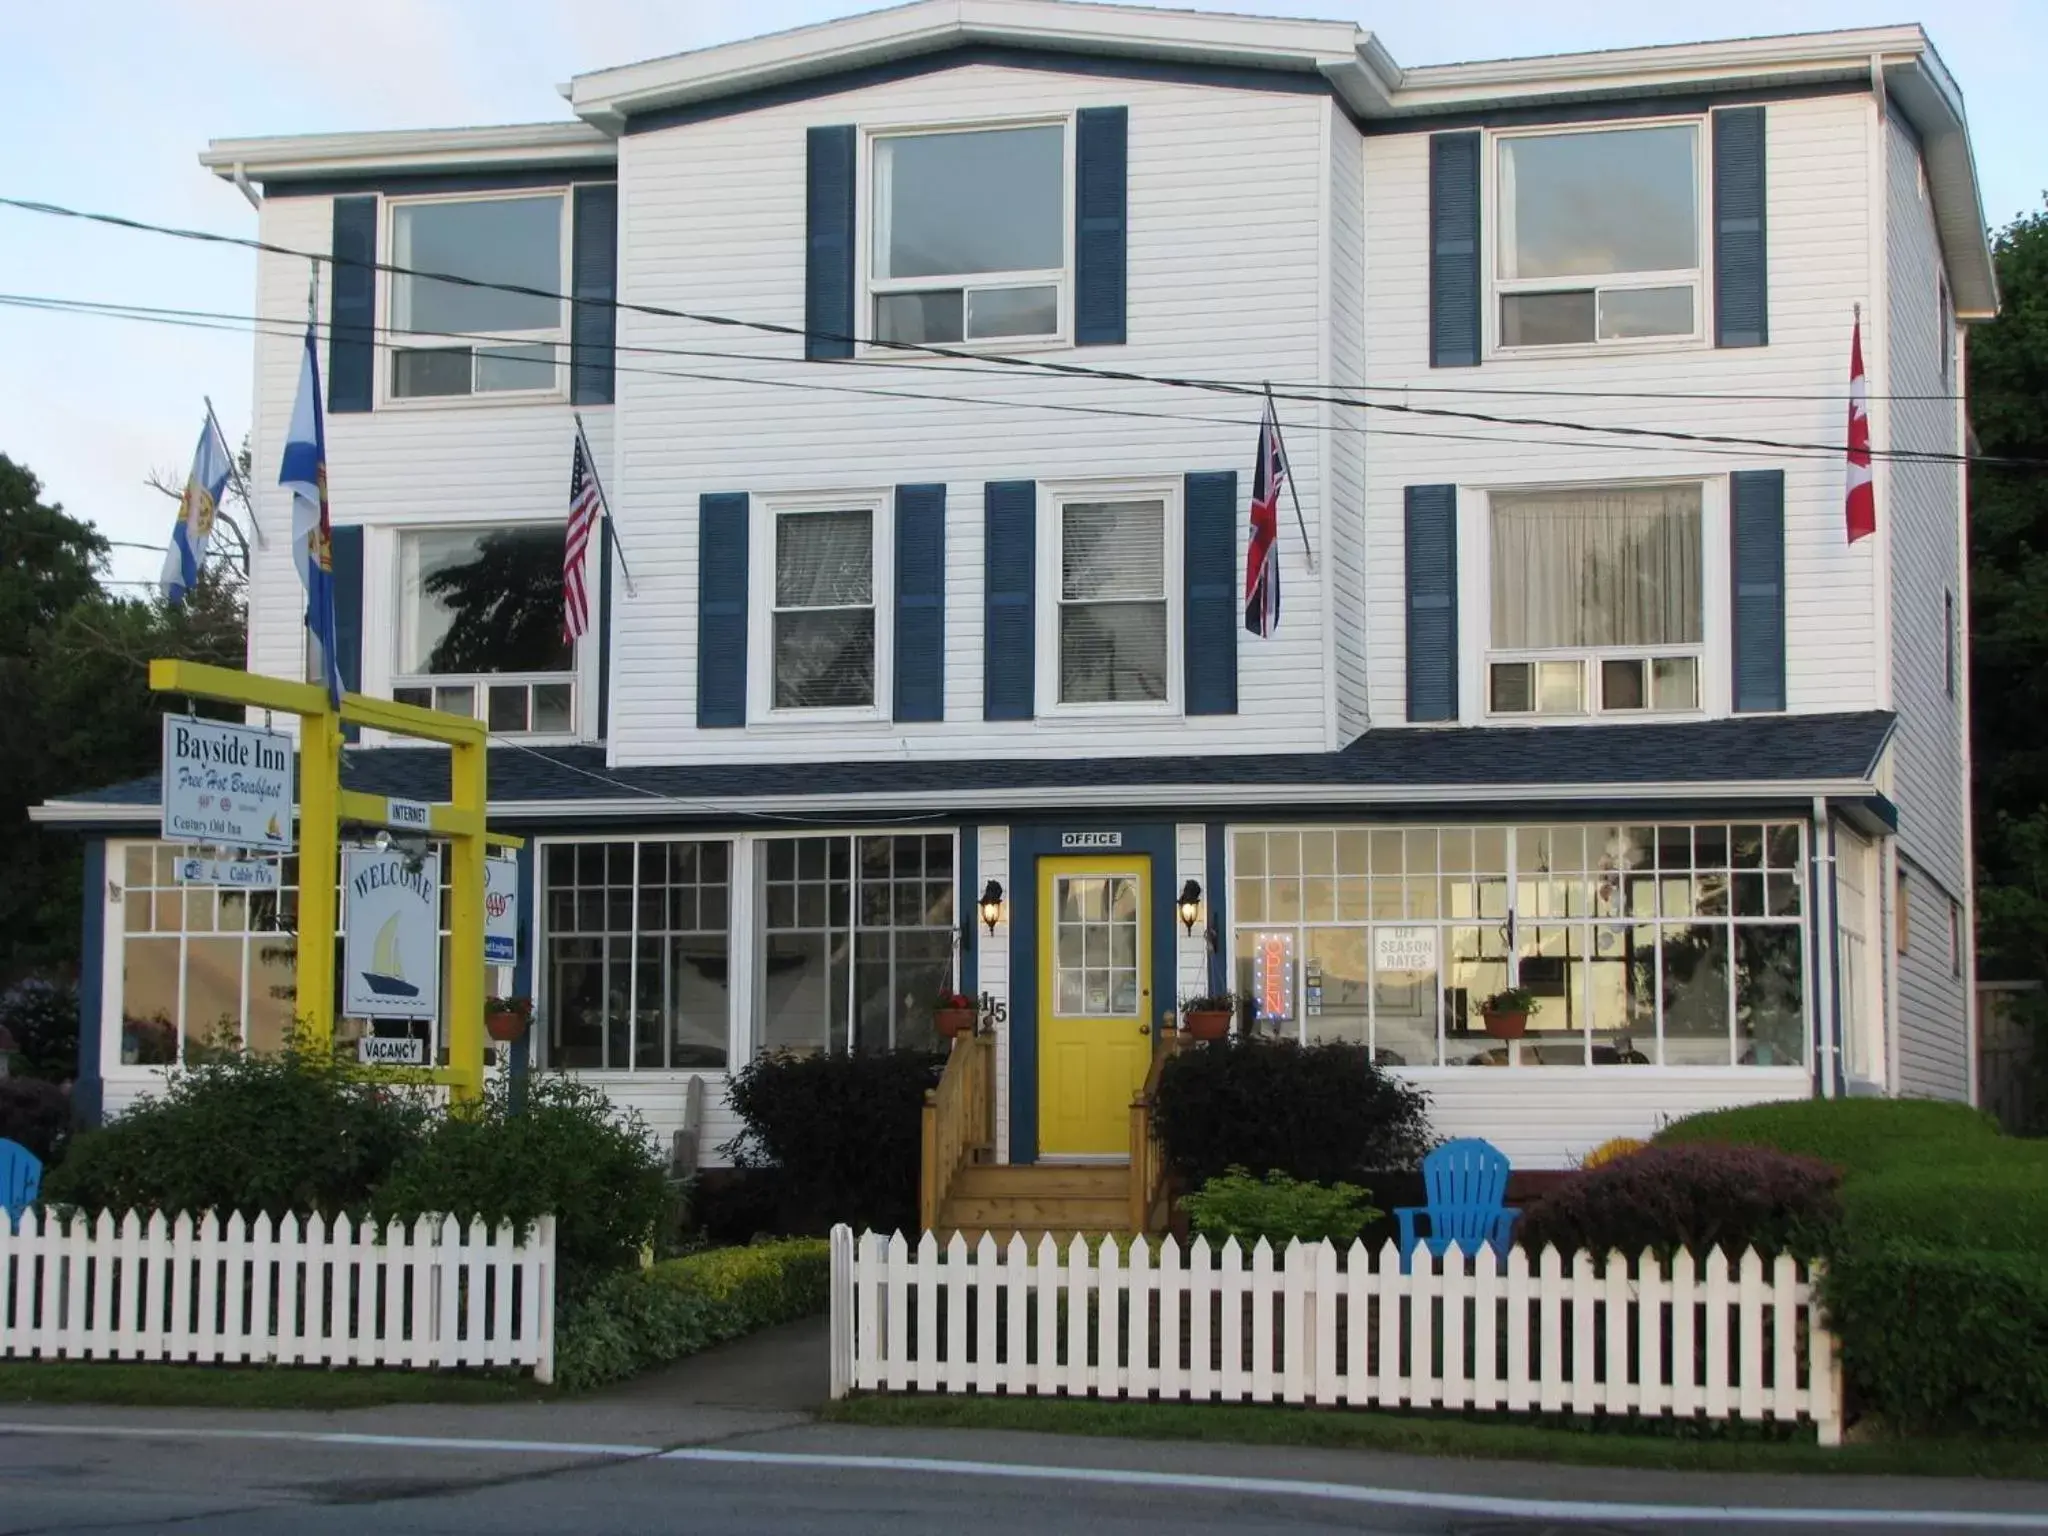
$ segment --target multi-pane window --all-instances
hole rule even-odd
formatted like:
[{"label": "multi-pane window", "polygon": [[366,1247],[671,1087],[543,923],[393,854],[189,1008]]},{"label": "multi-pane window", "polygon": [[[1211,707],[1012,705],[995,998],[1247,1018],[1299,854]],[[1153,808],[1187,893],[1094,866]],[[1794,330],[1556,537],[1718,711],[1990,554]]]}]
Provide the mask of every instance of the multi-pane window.
[{"label": "multi-pane window", "polygon": [[780,710],[872,707],[876,702],[876,647],[875,512],[869,508],[779,512],[774,519],[772,706]]},{"label": "multi-pane window", "polygon": [[394,700],[483,718],[494,733],[566,734],[574,731],[574,648],[564,639],[564,529],[562,524],[525,524],[512,526],[409,530],[400,533]]},{"label": "multi-pane window", "polygon": [[1701,486],[1694,483],[1659,487],[1591,488],[1530,493],[1493,493],[1490,498],[1490,637],[1487,706],[1493,714],[1565,714],[1693,710],[1699,708],[1703,611]]},{"label": "multi-pane window", "polygon": [[936,1045],[933,1004],[953,976],[955,851],[952,834],[768,838],[757,845],[761,872],[761,927],[758,1043],[763,1049],[838,1050]]},{"label": "multi-pane window", "polygon": [[542,847],[548,1065],[566,1069],[722,1069],[727,1065],[730,1009],[730,844],[720,841],[651,839],[595,843],[552,844]]},{"label": "multi-pane window", "polygon": [[[390,394],[396,399],[558,390],[561,345],[564,340],[564,196],[551,194],[394,203],[391,214],[390,261],[399,271],[391,279],[391,330],[411,334],[391,352]],[[470,284],[411,274],[434,273],[473,280]]]},{"label": "multi-pane window", "polygon": [[1703,308],[1698,127],[1683,124],[1499,137],[1496,144],[1496,288],[1499,346],[1511,348],[1619,342],[1656,337],[1690,338],[1700,334]]},{"label": "multi-pane window", "polygon": [[870,281],[874,337],[882,342],[935,343],[1055,336],[1059,333],[1067,264],[1065,128],[1057,125],[881,136],[872,149]]},{"label": "multi-pane window", "polygon": [[1139,966],[1141,916],[1138,878],[1133,875],[1062,875],[1056,880],[1054,897],[1055,963],[1054,1012],[1061,1017],[1139,1016],[1141,997]]},{"label": "multi-pane window", "polygon": [[1163,499],[1068,501],[1059,507],[1058,675],[1060,704],[1159,702],[1168,699],[1168,599],[1166,503]]},{"label": "multi-pane window", "polygon": [[[1260,1028],[1275,1033],[1369,1044],[1385,1065],[1539,1065],[1794,1066],[1805,1060],[1806,1022],[1801,828],[1795,823],[1240,829],[1233,833],[1233,945],[1239,990],[1254,999]],[[1510,1044],[1487,1036],[1479,1005],[1511,984],[1536,994],[1525,1039]]]}]

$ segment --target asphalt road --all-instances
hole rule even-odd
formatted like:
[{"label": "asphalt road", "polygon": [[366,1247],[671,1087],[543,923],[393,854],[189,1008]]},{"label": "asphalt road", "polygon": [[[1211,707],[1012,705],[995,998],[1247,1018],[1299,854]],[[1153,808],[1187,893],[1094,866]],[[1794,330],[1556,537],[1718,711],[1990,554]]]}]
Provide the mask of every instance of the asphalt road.
[{"label": "asphalt road", "polygon": [[1058,1531],[1120,1533],[1427,1533],[1432,1536],[1600,1536],[1604,1533],[1741,1532],[1748,1536],[1844,1532],[2048,1531],[2048,1491],[2036,1486],[1857,1479],[1677,1478],[1609,1471],[1412,1462],[1347,1454],[953,1432],[888,1431],[787,1422],[691,1426],[728,1432],[690,1444],[514,1438],[534,1421],[453,1410],[411,1410],[394,1424],[345,1415],[254,1416],[12,1408],[0,1425],[0,1536],[86,1532],[377,1533],[382,1536],[530,1533],[883,1533],[991,1536]]}]

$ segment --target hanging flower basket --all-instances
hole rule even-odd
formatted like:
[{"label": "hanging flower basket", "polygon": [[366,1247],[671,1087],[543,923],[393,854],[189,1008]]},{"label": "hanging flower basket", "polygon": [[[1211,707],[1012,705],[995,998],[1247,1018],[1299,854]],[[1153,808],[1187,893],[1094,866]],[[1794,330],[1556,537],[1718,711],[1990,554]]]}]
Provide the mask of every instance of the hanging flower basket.
[{"label": "hanging flower basket", "polygon": [[1529,1013],[1535,1001],[1534,995],[1525,988],[1509,988],[1483,1000],[1479,1005],[1487,1035],[1500,1040],[1516,1040],[1525,1036]]},{"label": "hanging flower basket", "polygon": [[493,1040],[502,1043],[511,1043],[521,1039],[529,1027],[533,1006],[530,997],[490,998],[485,1003],[485,1023],[487,1032]]},{"label": "hanging flower basket", "polygon": [[1224,993],[1211,996],[1201,996],[1182,999],[1180,1007],[1182,1023],[1188,1038],[1200,1041],[1220,1040],[1227,1036],[1238,1005],[1235,994]]},{"label": "hanging flower basket", "polygon": [[934,1022],[939,1035],[948,1040],[972,1035],[977,1027],[979,1012],[973,1000],[964,994],[953,992],[942,992],[935,1001]]}]

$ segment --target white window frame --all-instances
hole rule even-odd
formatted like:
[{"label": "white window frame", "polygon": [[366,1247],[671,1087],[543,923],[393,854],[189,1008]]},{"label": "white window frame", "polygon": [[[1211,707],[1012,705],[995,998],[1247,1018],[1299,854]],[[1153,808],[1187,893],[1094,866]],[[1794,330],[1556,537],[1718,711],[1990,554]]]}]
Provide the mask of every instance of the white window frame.
[{"label": "white window frame", "polygon": [[[748,726],[805,726],[889,720],[893,711],[894,563],[893,487],[873,487],[847,490],[755,495],[749,521]],[[872,602],[875,614],[874,697],[870,705],[810,708],[777,708],[774,703],[774,644],[776,533],[780,515],[863,510],[871,513]]]},{"label": "white window frame", "polygon": [[[1704,349],[1712,338],[1712,145],[1705,113],[1583,125],[1547,124],[1507,130],[1488,130],[1483,147],[1481,241],[1485,248],[1486,296],[1483,319],[1487,356],[1501,359]],[[1502,143],[1513,139],[1618,132],[1686,125],[1694,129],[1696,214],[1699,261],[1697,268],[1568,277],[1509,279],[1501,275],[1500,157]],[[1591,288],[1595,295],[1595,339],[1554,345],[1507,345],[1502,341],[1501,300],[1509,294],[1575,291]],[[1681,286],[1693,288],[1695,328],[1691,334],[1602,340],[1597,336],[1599,294],[1610,291]]]},{"label": "white window frame", "polygon": [[[1725,471],[1592,481],[1525,482],[1472,488],[1479,492],[1458,497],[1458,548],[1472,555],[1460,560],[1459,632],[1461,719],[1469,723],[1542,726],[1717,717],[1731,713],[1730,681],[1726,653],[1731,627],[1728,551],[1728,483]],[[1701,641],[1689,645],[1562,648],[1543,650],[1495,648],[1492,643],[1492,584],[1491,525],[1492,497],[1594,489],[1619,491],[1697,483],[1701,490]],[[1695,658],[1697,690],[1695,707],[1680,710],[1600,708],[1598,663],[1602,660],[1682,656]],[[1490,682],[1493,661],[1576,661],[1586,669],[1581,691],[1585,707],[1579,713],[1493,712]]]},{"label": "white window frame", "polygon": [[[1183,587],[1185,522],[1180,478],[1168,476],[1041,482],[1038,491],[1038,527],[1035,680],[1035,711],[1039,717],[1073,719],[1119,719],[1180,716],[1184,709]],[[1164,577],[1166,609],[1167,693],[1162,701],[1064,703],[1060,697],[1060,630],[1064,507],[1069,503],[1152,500],[1163,502]]]},{"label": "white window frame", "polygon": [[[384,198],[379,223],[379,261],[387,268],[395,264],[395,228],[399,209],[409,206],[556,197],[561,203],[559,272],[562,294],[559,325],[549,330],[479,333],[421,333],[416,341],[396,327],[397,276],[387,272],[378,284],[377,323],[382,329],[375,370],[375,407],[380,410],[443,409],[518,403],[567,401],[569,393],[571,304],[569,296],[573,266],[573,187],[566,183],[554,186]],[[548,343],[556,348],[555,383],[552,388],[479,392],[474,389],[474,360],[471,391],[461,395],[408,396],[396,393],[393,382],[399,352],[495,344],[536,344]]]},{"label": "white window frame", "polygon": [[[1049,334],[973,339],[931,345],[994,352],[1022,352],[1063,348],[1072,344],[1075,255],[1075,195],[1077,168],[1077,116],[1070,112],[1010,118],[879,125],[863,129],[855,218],[856,288],[862,306],[855,323],[859,356],[904,361],[930,355],[875,342],[875,299],[882,294],[960,288],[964,295],[971,290],[1056,285],[1057,330]],[[1063,179],[1061,203],[1063,265],[1058,268],[1025,269],[951,277],[881,278],[874,271],[876,147],[883,139],[1059,126],[1063,135]]]},{"label": "white window frame", "polygon": [[405,602],[403,543],[414,534],[461,533],[481,534],[515,528],[566,526],[566,519],[528,517],[409,523],[380,530],[387,540],[377,564],[386,573],[384,613],[380,616],[365,611],[365,633],[372,633],[371,620],[381,618],[381,629],[390,639],[381,650],[386,674],[380,679],[364,678],[364,687],[394,698],[397,688],[474,687],[474,718],[489,724],[487,690],[492,685],[528,685],[530,721],[532,684],[567,683],[571,689],[569,729],[559,732],[492,732],[539,744],[573,743],[582,739],[586,697],[585,659],[602,622],[592,553],[602,542],[593,537],[586,550],[586,589],[590,596],[590,619],[584,635],[572,644],[570,666],[564,671],[435,674],[403,672],[400,648],[403,637],[402,607]]}]

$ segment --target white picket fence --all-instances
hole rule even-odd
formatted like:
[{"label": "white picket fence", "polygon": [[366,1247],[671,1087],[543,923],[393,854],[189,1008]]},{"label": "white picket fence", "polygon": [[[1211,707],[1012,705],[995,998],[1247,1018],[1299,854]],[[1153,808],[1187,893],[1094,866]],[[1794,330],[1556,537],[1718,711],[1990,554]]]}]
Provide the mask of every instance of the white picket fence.
[{"label": "white picket fence", "polygon": [[972,1249],[957,1232],[943,1249],[928,1232],[916,1244],[839,1227],[832,1234],[832,1391],[902,1391],[1636,1415],[1812,1421],[1824,1446],[1840,1443],[1841,1411],[1836,1347],[1813,1302],[1810,1280],[1789,1256],[1768,1264],[1752,1249],[1733,1263],[1717,1248],[1701,1264],[1682,1251],[1667,1268],[1654,1259],[1543,1251],[1539,1261],[1514,1248],[1503,1263],[1486,1247],[1471,1261],[1453,1249],[1436,1265],[1421,1251],[1404,1273],[1397,1250],[1291,1242],[1279,1258],[1263,1239],[1247,1256],[1236,1243],[1124,1241],[1029,1244],[1020,1234],[1001,1247],[986,1233]]},{"label": "white picket fence", "polygon": [[491,1233],[480,1219],[465,1228],[452,1217],[422,1217],[411,1227],[336,1220],[202,1215],[63,1216],[31,1208],[12,1226],[0,1211],[0,1359],[138,1360],[177,1363],[261,1363],[414,1368],[530,1367],[539,1382],[553,1378],[554,1217],[541,1217],[522,1245],[509,1223]]}]

